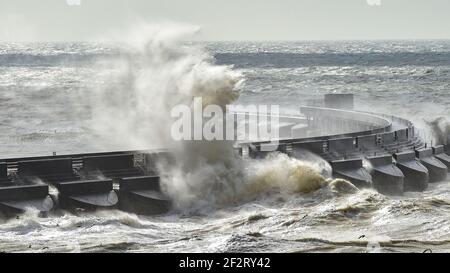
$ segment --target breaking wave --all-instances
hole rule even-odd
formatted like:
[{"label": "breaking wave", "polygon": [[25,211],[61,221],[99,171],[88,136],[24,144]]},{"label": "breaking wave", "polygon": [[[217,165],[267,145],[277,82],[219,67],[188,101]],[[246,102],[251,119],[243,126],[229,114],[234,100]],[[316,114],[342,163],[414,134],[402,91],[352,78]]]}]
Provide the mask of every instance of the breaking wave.
[{"label": "breaking wave", "polygon": [[93,113],[92,128],[99,134],[108,138],[113,134],[116,144],[129,148],[148,148],[157,145],[170,148],[174,158],[170,164],[162,161],[157,164],[164,190],[173,200],[178,209],[206,209],[236,204],[274,190],[284,193],[304,193],[316,190],[326,184],[326,178],[320,174],[325,171],[319,165],[290,158],[285,155],[276,154],[264,160],[245,160],[235,153],[232,141],[207,140],[193,141],[174,141],[170,135],[172,120],[170,113],[172,109],[179,104],[191,106],[194,97],[201,97],[204,105],[218,105],[223,109],[237,100],[244,80],[242,74],[228,66],[216,65],[212,56],[200,47],[182,45],[182,38],[195,34],[198,28],[174,25],[166,26],[144,25],[133,29],[126,38],[124,49],[119,59],[114,61],[115,72],[111,75],[107,75],[106,81],[112,83],[105,88],[95,90],[91,105]]},{"label": "breaking wave", "polygon": [[[436,252],[447,252],[450,244],[449,199],[449,181],[431,184],[427,191],[419,193],[408,192],[398,197],[384,196],[370,189],[359,190],[344,180],[330,180],[328,166],[314,157],[295,159],[276,154],[260,160],[235,160],[227,143],[189,143],[173,143],[178,160],[164,179],[167,192],[175,199],[179,208],[220,207],[200,214],[172,212],[164,215],[147,217],[116,211],[72,214],[58,211],[42,219],[32,211],[13,219],[0,218],[0,252],[92,252],[103,251],[158,252],[243,251],[252,252],[319,251],[366,252],[369,246],[381,246],[381,252],[408,251],[422,252],[429,248]],[[184,82],[174,75],[194,75],[191,82],[211,83],[210,78],[191,71],[197,66],[178,65],[190,59],[194,65],[202,60],[200,67],[214,69],[214,59],[200,48],[169,42],[162,36],[180,38],[175,30],[151,36],[162,41],[159,48],[141,27],[134,33],[151,44],[136,42],[128,35],[123,35],[126,45],[121,53],[101,59],[98,64],[66,70],[63,62],[53,70],[43,70],[33,62],[20,67],[4,67],[0,83],[3,106],[11,108],[3,113],[3,155],[17,152],[21,157],[31,152],[41,155],[59,147],[63,150],[73,146],[75,153],[91,151],[91,139],[64,133],[66,141],[44,145],[41,136],[32,134],[41,129],[38,124],[23,123],[37,117],[57,129],[71,127],[80,119],[89,118],[86,109],[92,109],[93,121],[90,127],[102,137],[101,144],[115,144],[102,150],[143,146],[147,148],[168,142],[160,124],[164,116],[154,115],[164,108],[163,102],[171,103],[170,95],[185,87],[189,77],[182,76]],[[426,67],[407,66],[385,62],[390,67],[376,67],[357,61],[343,59],[333,62],[337,67],[318,67],[311,59],[311,68],[303,68],[303,58],[297,58],[299,69],[260,69],[263,63],[283,64],[288,56],[277,62],[276,55],[265,55],[272,60],[262,61],[250,58],[219,56],[218,63],[229,64],[236,60],[238,67],[249,67],[244,73],[247,81],[239,97],[251,103],[262,100],[297,107],[298,99],[310,96],[313,89],[319,94],[336,90],[357,93],[360,101],[377,102],[370,110],[415,118],[423,123],[423,117],[448,116],[448,66],[439,67],[443,55],[437,52],[435,57],[426,58]],[[75,52],[95,53],[99,46],[90,44],[87,51],[80,43],[73,43],[72,49],[53,44],[47,48],[39,45],[29,46],[31,55],[46,55]],[[397,51],[434,51],[439,43],[448,53],[449,42],[425,42],[421,45],[406,42]],[[71,110],[74,92],[80,88],[85,90],[79,97],[90,101],[80,114],[62,118],[62,114]],[[355,44],[351,47],[361,53],[373,51],[372,43]],[[324,45],[344,53],[349,51],[347,45],[335,42]],[[172,60],[161,66],[151,66],[152,54],[167,52],[153,60]],[[246,52],[240,43],[225,45],[226,51]],[[224,79],[223,73],[240,74],[220,66],[217,70],[221,76],[212,73],[216,79]],[[34,89],[37,74],[39,81],[52,88],[52,93],[47,94],[48,89]],[[287,52],[296,52],[296,44],[280,43]],[[320,51],[321,42],[307,46],[314,52]],[[267,44],[257,43],[247,48],[264,48]],[[319,58],[318,64],[324,64],[329,56]],[[47,128],[45,138],[50,137],[53,128]],[[390,43],[375,43],[391,49]],[[29,132],[31,137],[15,140]],[[39,92],[39,96],[28,96],[29,92]],[[190,35],[196,28],[182,32]],[[359,64],[348,68],[344,63]],[[20,126],[28,130],[12,130]],[[166,51],[167,44],[174,50]],[[90,90],[91,84],[99,87]],[[140,93],[150,92],[147,97]],[[230,78],[242,80],[241,76]],[[187,87],[187,94],[193,90]],[[413,60],[409,64],[420,63]]]},{"label": "breaking wave", "polygon": [[450,121],[445,117],[439,117],[431,121],[428,121],[427,124],[430,128],[430,130],[434,139],[434,143],[442,145],[445,144],[450,144],[448,141],[449,141],[450,133]]}]

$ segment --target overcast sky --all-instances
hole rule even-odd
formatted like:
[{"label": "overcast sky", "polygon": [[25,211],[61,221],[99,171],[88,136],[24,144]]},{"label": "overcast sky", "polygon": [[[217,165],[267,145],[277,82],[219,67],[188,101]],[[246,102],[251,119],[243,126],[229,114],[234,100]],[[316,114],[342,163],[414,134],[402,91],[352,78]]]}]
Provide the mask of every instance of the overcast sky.
[{"label": "overcast sky", "polygon": [[199,39],[206,40],[322,40],[345,39],[450,39],[450,0],[381,0],[381,5],[376,5],[379,0],[0,0],[0,40],[78,41],[94,39],[109,31],[129,25],[137,18],[151,22],[169,21],[193,24],[203,28]]}]

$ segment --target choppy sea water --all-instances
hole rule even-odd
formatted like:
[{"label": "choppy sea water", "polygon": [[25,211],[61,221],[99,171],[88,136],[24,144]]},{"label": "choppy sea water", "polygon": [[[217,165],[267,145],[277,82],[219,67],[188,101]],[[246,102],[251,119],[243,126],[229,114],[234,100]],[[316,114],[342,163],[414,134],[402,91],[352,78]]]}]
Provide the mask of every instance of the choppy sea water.
[{"label": "choppy sea water", "polygon": [[[325,188],[309,194],[294,194],[268,193],[251,201],[195,214],[186,214],[175,211],[156,217],[145,217],[114,211],[75,215],[68,213],[59,213],[42,219],[31,212],[16,219],[0,219],[0,251],[138,251],[175,252],[198,251],[271,251],[280,252],[303,251],[328,251],[332,252],[355,251],[408,251],[421,252],[427,249],[447,252],[450,248],[449,216],[450,212],[450,181],[432,184],[425,193],[408,193],[401,197],[384,196],[371,190],[345,195],[332,194]],[[450,41],[380,41],[373,42],[207,43],[206,47],[214,55],[216,63],[232,65],[244,74],[246,81],[239,103],[280,104],[282,108],[295,110],[305,99],[316,98],[328,92],[355,92],[357,108],[401,116],[411,119],[422,128],[421,135],[429,137],[425,121],[443,117],[450,118]],[[106,85],[104,75],[111,72],[108,66],[102,66],[102,61],[112,59],[118,52],[117,47],[87,43],[51,44],[9,44],[0,44],[0,158],[19,156],[87,152],[108,149],[121,149],[134,147],[116,147],[113,142],[98,146],[98,138],[87,124],[91,118],[86,92]]]}]

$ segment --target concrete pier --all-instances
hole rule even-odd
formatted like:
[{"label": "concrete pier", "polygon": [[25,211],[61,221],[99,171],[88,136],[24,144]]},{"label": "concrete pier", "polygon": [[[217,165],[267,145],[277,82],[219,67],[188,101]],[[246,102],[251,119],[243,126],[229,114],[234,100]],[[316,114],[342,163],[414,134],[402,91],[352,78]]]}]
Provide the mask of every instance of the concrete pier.
[{"label": "concrete pier", "polygon": [[415,152],[417,157],[424,166],[428,169],[429,173],[429,182],[437,182],[441,181],[446,180],[448,171],[448,169],[446,165],[436,158],[434,157],[432,148],[426,148],[424,149],[416,150]]},{"label": "concrete pier", "polygon": [[446,165],[449,170],[450,170],[450,157],[449,155],[445,153],[444,146],[442,145],[438,146],[436,146],[432,148],[434,157],[438,159],[440,161],[445,165]]},{"label": "concrete pier", "polygon": [[333,171],[333,177],[345,179],[349,181],[359,188],[372,187],[372,178],[369,172],[365,169],[363,167],[362,159],[352,159],[350,160],[340,160],[332,161],[331,164]]},{"label": "concrete pier", "polygon": [[98,208],[113,208],[118,202],[118,198],[116,193],[113,189],[113,181],[109,178],[104,180],[92,180],[68,182],[57,183],[56,186],[59,192],[58,200],[61,208],[70,209],[76,209],[80,208],[90,210],[94,210]]},{"label": "concrete pier", "polygon": [[48,186],[44,185],[21,185],[23,186],[18,186],[0,187],[0,211],[7,214],[15,214],[24,212],[26,209],[30,208],[35,209],[41,212],[47,212],[53,209],[54,205],[53,201],[49,194]]},{"label": "concrete pier", "polygon": [[395,153],[394,157],[396,161],[396,166],[401,170],[405,177],[404,180],[404,191],[424,191],[428,186],[429,178],[429,174],[428,169],[417,160],[416,161],[415,153],[412,151],[410,152]]},{"label": "concrete pier", "polygon": [[[382,193],[391,194],[400,194],[404,191],[424,191],[430,182],[444,179],[447,175],[450,159],[450,145],[434,147],[431,151],[424,148],[424,144],[412,123],[405,119],[388,115],[349,110],[352,104],[352,96],[328,95],[323,105],[305,106],[300,107],[301,114],[284,114],[277,117],[283,129],[279,139],[262,139],[258,141],[244,141],[235,143],[236,155],[254,158],[264,158],[274,150],[284,153],[295,158],[321,160],[331,163],[334,177],[348,180],[360,188],[373,186]],[[118,205],[123,210],[145,214],[160,213],[169,207],[170,200],[160,192],[158,166],[176,164],[176,158],[169,148],[164,149],[106,152],[80,154],[41,156],[30,158],[12,158],[0,159],[0,198],[0,213],[5,210],[30,206],[45,210],[54,206],[47,202],[48,198],[58,202],[61,208],[83,209],[114,208]],[[36,198],[28,193],[36,191],[35,185],[22,186],[34,183],[38,180],[56,186],[59,192],[58,198],[50,198],[48,192],[39,197],[41,203],[34,203]],[[9,200],[8,187],[17,187],[13,191],[19,192],[21,200]],[[363,166],[363,157],[373,165],[369,172]],[[113,191],[113,182],[120,185]],[[392,154],[396,160],[392,165]],[[308,153],[313,153],[317,155],[312,157]]]},{"label": "concrete pier", "polygon": [[142,176],[140,177],[133,177],[121,178],[119,181],[119,189],[118,193],[119,199],[119,207],[121,210],[144,215],[152,215],[166,212],[171,208],[171,203],[168,197],[161,193],[160,184],[160,178],[157,176]]},{"label": "concrete pier", "polygon": [[398,167],[393,164],[393,160],[391,155],[385,155],[383,156],[377,156],[367,157],[367,159],[371,165],[371,173],[373,181],[374,188],[379,192],[385,194],[401,195],[404,191],[404,174]]}]

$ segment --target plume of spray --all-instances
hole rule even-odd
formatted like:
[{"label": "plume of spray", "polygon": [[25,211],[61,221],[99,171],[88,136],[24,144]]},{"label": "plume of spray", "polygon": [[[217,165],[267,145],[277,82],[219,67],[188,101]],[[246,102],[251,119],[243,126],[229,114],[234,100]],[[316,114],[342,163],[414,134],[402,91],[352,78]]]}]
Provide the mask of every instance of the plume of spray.
[{"label": "plume of spray", "polygon": [[172,121],[170,114],[172,108],[180,104],[189,104],[194,96],[202,96],[205,101],[223,105],[234,100],[238,94],[234,88],[240,82],[240,76],[226,67],[210,66],[211,57],[199,48],[191,46],[184,46],[180,43],[182,39],[195,33],[198,29],[194,27],[179,26],[141,25],[134,28],[119,40],[121,52],[118,58],[106,61],[103,65],[110,67],[105,79],[107,83],[96,90],[90,97],[93,117],[91,126],[103,139],[114,145],[129,148],[147,148],[172,146],[177,143],[167,143],[171,140],[170,131],[170,125]]},{"label": "plume of spray", "polygon": [[276,155],[262,161],[244,160],[235,153],[232,141],[220,140],[174,141],[170,134],[172,125],[171,110],[176,106],[181,104],[190,106],[194,97],[202,97],[203,106],[213,104],[225,109],[226,105],[231,104],[239,97],[239,91],[243,83],[243,76],[229,66],[215,65],[212,57],[200,47],[182,43],[183,39],[196,33],[199,28],[176,25],[150,25],[144,24],[139,27],[134,27],[130,34],[120,37],[125,37],[120,56],[116,60],[105,63],[113,70],[106,77],[108,83],[95,91],[91,97],[92,119],[91,125],[95,132],[113,145],[128,149],[144,149],[161,147],[169,148],[174,159],[169,163],[163,160],[156,163],[161,179],[163,190],[171,197],[178,208],[199,209],[228,205],[248,199],[265,190],[285,188],[293,192],[306,192],[322,186],[325,180],[321,174],[319,168],[303,161],[291,159],[284,155]]},{"label": "plume of spray", "polygon": [[426,121],[430,129],[435,143],[439,145],[448,144],[450,144],[450,121],[449,121],[444,117],[439,117],[435,119],[430,121]]},{"label": "plume of spray", "polygon": [[91,97],[92,118],[91,125],[95,132],[101,136],[101,143],[107,142],[115,146],[128,149],[170,148],[175,160],[169,164],[157,164],[166,191],[182,206],[189,206],[194,202],[200,202],[206,197],[214,198],[212,192],[223,192],[219,196],[230,199],[234,194],[233,185],[238,184],[241,170],[234,154],[232,143],[227,141],[174,141],[170,135],[172,123],[171,110],[179,104],[190,105],[194,97],[201,97],[204,105],[215,104],[223,108],[237,99],[239,95],[239,88],[243,81],[241,74],[226,66],[213,65],[213,58],[200,47],[184,44],[182,40],[198,32],[197,27],[170,24],[158,25],[140,24],[121,39],[121,55],[112,61],[107,61],[106,65],[113,68],[106,79],[109,83],[96,90]]}]

